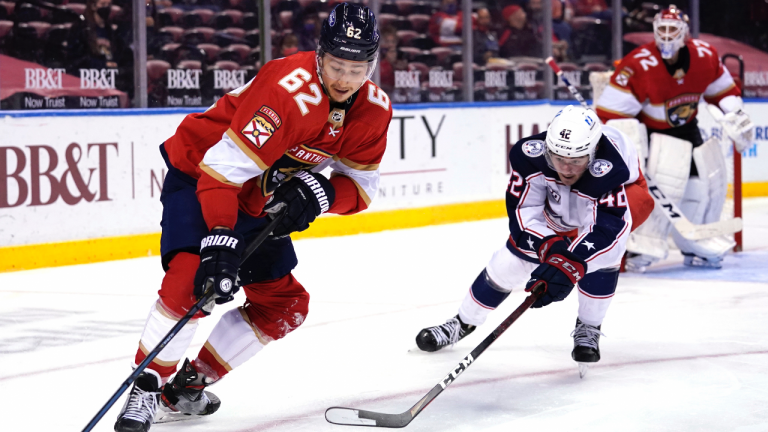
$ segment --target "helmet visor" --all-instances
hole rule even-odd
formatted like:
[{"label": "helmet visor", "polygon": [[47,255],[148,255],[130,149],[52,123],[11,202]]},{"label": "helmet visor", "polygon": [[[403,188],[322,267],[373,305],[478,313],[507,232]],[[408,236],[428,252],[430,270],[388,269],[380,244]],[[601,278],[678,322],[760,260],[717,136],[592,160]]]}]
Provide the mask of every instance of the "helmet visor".
[{"label": "helmet visor", "polygon": [[360,86],[370,78],[374,71],[377,63],[376,59],[370,62],[362,61],[358,62],[341,59],[332,55],[325,53],[322,57],[318,58],[318,61],[324,80],[340,81]]},{"label": "helmet visor", "polygon": [[568,157],[559,155],[550,151],[547,147],[545,153],[545,158],[550,168],[559,173],[567,175],[579,175],[585,171],[591,159],[591,155],[586,155],[578,157]]}]

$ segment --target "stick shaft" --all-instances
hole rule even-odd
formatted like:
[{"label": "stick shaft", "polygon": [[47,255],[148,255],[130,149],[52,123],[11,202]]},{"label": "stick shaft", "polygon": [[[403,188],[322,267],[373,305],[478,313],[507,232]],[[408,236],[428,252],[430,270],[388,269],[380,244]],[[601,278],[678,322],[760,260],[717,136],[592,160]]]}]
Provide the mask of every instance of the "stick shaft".
[{"label": "stick shaft", "polygon": [[[187,323],[210,299],[213,295],[213,291],[207,291],[192,307],[172,328],[161,341],[146,357],[135,369],[112,396],[96,414],[83,430],[83,432],[90,432],[106,413],[114,404],[131,384],[135,381],[144,370]],[[285,213],[284,209],[267,225],[247,247],[241,259],[241,263],[245,261],[266,239],[282,219]]]}]

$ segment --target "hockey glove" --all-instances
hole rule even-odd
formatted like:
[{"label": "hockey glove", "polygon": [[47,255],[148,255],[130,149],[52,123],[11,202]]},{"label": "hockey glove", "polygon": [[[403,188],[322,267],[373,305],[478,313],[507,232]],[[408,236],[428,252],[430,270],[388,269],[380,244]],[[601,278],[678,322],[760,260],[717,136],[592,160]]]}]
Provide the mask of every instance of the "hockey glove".
[{"label": "hockey glove", "polygon": [[287,236],[294,232],[298,232],[306,230],[316,217],[328,210],[334,202],[335,192],[333,185],[323,175],[305,171],[299,171],[292,179],[282,184],[277,188],[264,207],[265,213],[274,214],[278,212],[283,208],[288,207],[282,220],[273,231],[273,235],[278,238]]},{"label": "hockey glove", "polygon": [[547,305],[555,301],[562,301],[568,296],[575,285],[586,273],[587,269],[586,262],[568,250],[568,242],[563,237],[552,236],[544,239],[539,251],[539,257],[542,262],[531,274],[531,279],[527,282],[525,291],[530,292],[540,282],[544,283],[544,293],[533,303],[532,308],[539,308]]},{"label": "hockey glove", "polygon": [[214,289],[214,296],[203,307],[201,311],[208,316],[212,311],[214,304],[222,304],[234,299],[234,295],[239,289],[238,271],[242,254],[246,246],[242,235],[232,230],[226,229],[213,229],[208,236],[204,237],[201,243],[200,256],[201,260],[194,281],[194,294],[199,299],[210,289]]},{"label": "hockey glove", "polygon": [[741,152],[745,150],[752,144],[754,136],[754,125],[749,116],[743,110],[739,109],[739,110],[725,114],[722,123],[724,129],[727,135],[735,142],[737,152]]}]

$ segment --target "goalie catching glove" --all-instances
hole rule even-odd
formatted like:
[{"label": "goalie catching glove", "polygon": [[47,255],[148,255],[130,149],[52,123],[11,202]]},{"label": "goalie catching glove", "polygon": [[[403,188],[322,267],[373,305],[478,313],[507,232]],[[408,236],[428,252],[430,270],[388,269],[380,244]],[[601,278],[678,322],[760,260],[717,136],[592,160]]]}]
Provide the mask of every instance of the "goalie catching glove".
[{"label": "goalie catching glove", "polygon": [[531,273],[531,279],[527,282],[525,291],[530,293],[539,282],[544,282],[544,293],[535,301],[531,307],[538,308],[545,306],[555,301],[562,301],[567,297],[577,282],[586,274],[587,268],[586,262],[568,250],[569,243],[562,237],[553,235],[544,238],[538,253],[541,264]]},{"label": "goalie catching glove", "polygon": [[754,125],[748,114],[741,109],[725,114],[722,123],[725,133],[735,142],[737,152],[742,152],[748,148],[752,143],[754,138]]},{"label": "goalie catching glove", "polygon": [[299,171],[292,179],[280,185],[269,199],[264,207],[264,211],[269,214],[275,214],[287,207],[285,214],[282,220],[273,231],[274,237],[284,237],[289,235],[293,232],[298,232],[306,230],[316,217],[329,210],[335,199],[335,191],[331,182],[322,175],[306,171]]},{"label": "goalie catching glove", "polygon": [[214,304],[222,304],[234,299],[234,295],[239,289],[238,271],[242,254],[245,248],[245,243],[242,235],[232,230],[226,229],[213,229],[208,236],[204,237],[201,243],[200,258],[200,264],[194,278],[194,294],[198,300],[210,289],[214,290],[213,296],[201,309],[204,314],[209,315],[212,311]]}]

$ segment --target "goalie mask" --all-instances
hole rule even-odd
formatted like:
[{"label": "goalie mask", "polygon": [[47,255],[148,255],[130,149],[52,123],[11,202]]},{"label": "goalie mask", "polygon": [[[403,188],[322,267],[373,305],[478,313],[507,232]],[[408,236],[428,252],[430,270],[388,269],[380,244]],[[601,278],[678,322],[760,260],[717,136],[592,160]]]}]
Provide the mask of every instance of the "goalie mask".
[{"label": "goalie mask", "polygon": [[669,59],[673,57],[684,44],[688,31],[688,17],[678,8],[674,5],[670,5],[669,8],[663,10],[654,17],[653,26],[655,42],[660,52],[663,59]]}]

